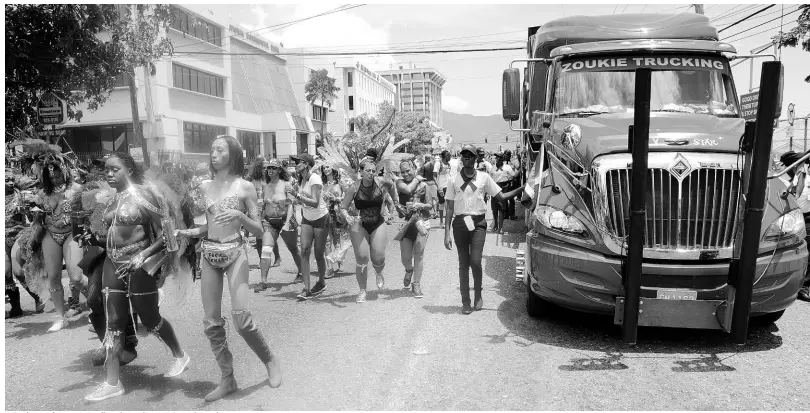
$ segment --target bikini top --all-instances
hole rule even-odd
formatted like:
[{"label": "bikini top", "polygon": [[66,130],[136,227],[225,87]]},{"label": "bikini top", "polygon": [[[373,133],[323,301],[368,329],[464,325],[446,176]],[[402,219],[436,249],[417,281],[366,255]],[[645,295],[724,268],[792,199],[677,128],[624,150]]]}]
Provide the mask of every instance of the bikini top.
[{"label": "bikini top", "polygon": [[222,211],[233,210],[237,210],[246,214],[247,211],[240,201],[237,194],[227,196],[216,202],[208,196],[207,192],[203,192],[202,187],[199,187],[191,193],[193,203],[192,208],[194,215],[202,215],[205,211],[212,213],[217,210]]},{"label": "bikini top", "polygon": [[[141,196],[133,186],[125,191],[119,193],[108,202],[104,215],[104,221],[107,226],[111,225],[114,219],[116,225],[127,226],[140,225],[144,224],[144,215],[149,213],[145,211],[143,213],[140,208],[162,215],[159,207],[152,204]],[[116,205],[117,201],[117,210],[112,207]]]},{"label": "bikini top", "polygon": [[264,194],[263,202],[265,211],[268,215],[275,216],[283,215],[287,213],[287,207],[291,200],[287,197],[288,192],[292,191],[292,186],[289,182],[283,181],[279,182],[283,182],[281,193],[279,193],[279,187],[278,182],[274,188],[270,188],[269,183],[267,185],[270,190],[275,190],[274,194],[269,191]]},{"label": "bikini top", "polygon": [[44,213],[44,224],[47,226],[52,226],[60,229],[68,226],[70,223],[71,205],[68,199],[63,199],[57,202],[56,208],[51,207],[47,197],[44,197],[42,204]]},{"label": "bikini top", "polygon": [[354,197],[354,201],[355,207],[359,210],[374,208],[379,212],[384,201],[384,195],[381,189],[377,183],[375,178],[372,184],[370,193],[363,187],[362,180],[358,181],[358,186],[357,191]]}]

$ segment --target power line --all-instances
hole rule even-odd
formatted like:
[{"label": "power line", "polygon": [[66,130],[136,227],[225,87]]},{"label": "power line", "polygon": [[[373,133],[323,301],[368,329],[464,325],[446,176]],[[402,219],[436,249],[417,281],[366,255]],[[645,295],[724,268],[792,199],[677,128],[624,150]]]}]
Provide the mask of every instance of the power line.
[{"label": "power line", "polygon": [[[760,19],[780,13],[784,13],[784,11],[782,10],[776,10],[769,13],[766,13],[758,16],[754,19]],[[728,24],[721,24],[721,26],[724,25],[730,25]]]},{"label": "power line", "polygon": [[[776,29],[780,27],[778,26],[774,26],[772,27],[767,29],[747,36],[730,41],[731,43],[736,42],[742,41],[742,40],[750,38]],[[789,28],[789,30],[793,29],[794,28]]]},{"label": "power line", "polygon": [[[234,33],[234,34],[211,39],[209,40],[216,40],[228,38],[244,34],[253,33],[258,31],[276,28],[282,26],[294,24],[300,22],[322,16],[339,12],[344,11],[363,6],[362,4],[350,7],[346,7],[350,5],[343,5],[337,8],[322,13],[297,20],[277,24],[241,33]],[[203,40],[186,45],[178,46],[176,49],[187,47],[203,43],[210,43],[210,41]]]},{"label": "power line", "polygon": [[732,27],[747,20],[752,17],[769,9],[775,6],[774,4],[771,4],[744,18],[739,20],[732,24],[718,31],[718,33],[719,33]]},{"label": "power line", "polygon": [[740,7],[742,7],[745,5],[738,5],[729,9],[724,12],[722,12],[713,18],[709,19],[712,21],[718,20],[724,18],[735,10]]},{"label": "power line", "polygon": [[502,51],[500,50],[524,50],[524,47],[506,47],[502,48],[468,49],[449,49],[427,50],[384,51],[366,52],[341,52],[309,53],[294,52],[276,53],[225,53],[203,52],[178,52],[187,55],[211,55],[234,56],[341,56],[364,55],[382,55],[415,54],[461,53],[470,52]]},{"label": "power line", "polygon": [[787,15],[789,15],[797,12],[801,10],[797,8],[791,12],[787,13],[775,18],[765,22],[761,23],[757,26],[752,27],[748,29],[735,33],[726,37],[725,40],[727,40],[730,38],[757,28],[761,27],[761,26],[766,24],[780,19]]},{"label": "power line", "polygon": [[753,10],[759,6],[759,5],[755,4],[754,5],[750,5],[745,7],[744,8],[732,13],[726,15],[722,17],[718,17],[710,20],[713,21],[726,19],[752,10]]},{"label": "power line", "polygon": [[[526,30],[518,30],[512,31],[494,33],[459,37],[436,39],[417,41],[393,43],[383,44],[383,43],[340,46],[341,47],[370,46],[402,45],[407,44],[420,44],[430,42],[436,42],[450,40],[456,40],[492,36],[504,34],[522,33],[526,33]],[[300,49],[332,49],[335,47],[323,46],[299,46]]]}]

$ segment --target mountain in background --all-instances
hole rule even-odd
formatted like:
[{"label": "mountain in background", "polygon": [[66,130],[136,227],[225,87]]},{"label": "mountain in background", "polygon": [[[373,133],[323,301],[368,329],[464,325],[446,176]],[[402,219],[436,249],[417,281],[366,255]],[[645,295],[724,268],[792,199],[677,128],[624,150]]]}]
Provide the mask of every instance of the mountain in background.
[{"label": "mountain in background", "polygon": [[[443,111],[443,128],[452,134],[454,141],[454,147],[458,148],[465,143],[472,143],[478,146],[484,146],[486,150],[491,151],[498,150],[498,145],[503,145],[503,149],[510,149],[514,150],[519,133],[510,130],[508,122],[504,121],[500,115],[478,116]],[[488,143],[484,144],[484,139],[486,134],[500,134],[487,137]],[[509,134],[509,139],[507,143],[505,134]]]}]

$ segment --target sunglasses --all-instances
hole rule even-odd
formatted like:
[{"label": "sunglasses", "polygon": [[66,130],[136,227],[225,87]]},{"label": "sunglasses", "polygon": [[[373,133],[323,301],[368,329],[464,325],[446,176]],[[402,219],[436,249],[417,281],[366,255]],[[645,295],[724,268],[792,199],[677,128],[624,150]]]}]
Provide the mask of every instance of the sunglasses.
[{"label": "sunglasses", "polygon": [[270,167],[266,167],[265,170],[277,170],[281,168],[274,166],[268,166]]}]

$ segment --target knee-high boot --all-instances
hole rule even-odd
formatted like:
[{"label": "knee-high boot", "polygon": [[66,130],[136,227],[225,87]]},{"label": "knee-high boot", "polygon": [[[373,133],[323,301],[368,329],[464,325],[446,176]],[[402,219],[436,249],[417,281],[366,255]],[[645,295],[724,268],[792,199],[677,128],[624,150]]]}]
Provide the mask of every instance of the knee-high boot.
[{"label": "knee-high boot", "polygon": [[282,375],[278,358],[271,351],[268,344],[254,322],[250,310],[232,312],[234,326],[237,331],[265,365],[267,370],[269,383],[270,387],[276,388],[280,386],[282,381]]},{"label": "knee-high boot", "polygon": [[205,318],[203,322],[205,334],[209,340],[212,351],[219,366],[222,374],[220,383],[212,392],[205,396],[205,402],[211,402],[217,400],[237,390],[237,384],[234,377],[233,370],[233,357],[228,347],[225,327],[226,323],[224,319],[218,320],[211,318]]}]

